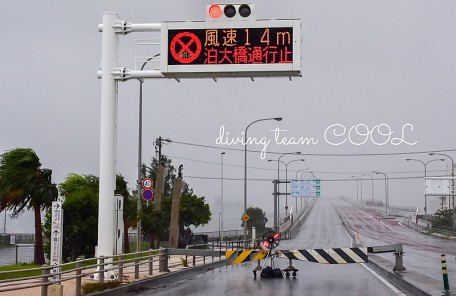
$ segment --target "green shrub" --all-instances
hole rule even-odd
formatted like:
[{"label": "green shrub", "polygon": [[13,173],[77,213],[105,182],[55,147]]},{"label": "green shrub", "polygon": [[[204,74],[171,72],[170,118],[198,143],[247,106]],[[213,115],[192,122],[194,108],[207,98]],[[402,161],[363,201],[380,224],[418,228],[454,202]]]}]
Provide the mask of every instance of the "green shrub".
[{"label": "green shrub", "polygon": [[188,267],[188,263],[187,259],[186,259],[182,257],[180,258],[183,265],[183,267]]},{"label": "green shrub", "polygon": [[115,288],[120,286],[122,284],[117,280],[113,280],[115,281],[107,281],[102,283],[100,282],[91,282],[83,284],[82,287],[81,286],[84,295],[95,292],[104,290],[106,289],[110,289]]}]

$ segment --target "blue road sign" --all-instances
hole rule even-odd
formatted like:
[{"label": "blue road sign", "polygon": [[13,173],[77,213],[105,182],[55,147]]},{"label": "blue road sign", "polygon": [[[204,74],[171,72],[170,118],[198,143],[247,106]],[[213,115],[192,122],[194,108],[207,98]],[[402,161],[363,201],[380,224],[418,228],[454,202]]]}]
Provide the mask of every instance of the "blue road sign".
[{"label": "blue road sign", "polygon": [[152,191],[150,190],[143,190],[142,195],[142,196],[144,200],[148,201],[154,198],[152,197],[154,196]]}]

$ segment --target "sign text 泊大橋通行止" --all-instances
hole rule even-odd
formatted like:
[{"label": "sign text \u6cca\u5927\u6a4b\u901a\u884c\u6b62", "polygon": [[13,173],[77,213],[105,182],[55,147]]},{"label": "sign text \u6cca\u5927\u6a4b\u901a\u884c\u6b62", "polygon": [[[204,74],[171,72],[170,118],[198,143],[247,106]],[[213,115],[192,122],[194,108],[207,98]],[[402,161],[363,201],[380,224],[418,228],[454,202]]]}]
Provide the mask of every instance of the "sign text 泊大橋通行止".
[{"label": "sign text \u6cca\u5927\u6a4b\u901a\u884c\u6b62", "polygon": [[279,75],[290,76],[300,75],[300,28],[299,21],[293,20],[272,20],[268,21],[210,23],[202,22],[164,23],[162,29],[162,38],[166,43],[166,47],[162,47],[162,62],[161,71],[164,75],[175,76],[201,77],[222,76],[275,76]]}]

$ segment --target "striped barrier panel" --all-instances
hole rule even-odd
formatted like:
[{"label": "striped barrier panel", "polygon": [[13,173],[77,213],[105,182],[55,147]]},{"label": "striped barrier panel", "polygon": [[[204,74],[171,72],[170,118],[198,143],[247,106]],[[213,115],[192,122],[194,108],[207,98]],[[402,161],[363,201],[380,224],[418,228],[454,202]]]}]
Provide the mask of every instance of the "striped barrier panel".
[{"label": "striped barrier panel", "polygon": [[368,248],[342,248],[320,249],[310,249],[300,250],[280,251],[279,253],[279,257],[286,258],[294,260],[299,260],[313,262],[323,264],[336,264],[359,263],[368,263],[368,258],[367,254],[368,252]]},{"label": "striped barrier panel", "polygon": [[268,251],[261,250],[261,251],[246,250],[244,251],[226,251],[226,259],[228,264],[237,264],[249,261],[255,261],[263,259],[267,256],[268,252]]},{"label": "striped barrier panel", "polygon": [[[278,251],[277,252],[278,257],[291,259],[292,260],[297,260],[313,262],[323,264],[336,264],[359,263],[368,263],[368,248],[332,248],[330,249],[314,249]],[[226,251],[226,259],[228,264],[238,264],[249,261],[255,261],[263,259],[267,256],[268,252],[266,251],[260,251],[247,250],[243,251]]]}]

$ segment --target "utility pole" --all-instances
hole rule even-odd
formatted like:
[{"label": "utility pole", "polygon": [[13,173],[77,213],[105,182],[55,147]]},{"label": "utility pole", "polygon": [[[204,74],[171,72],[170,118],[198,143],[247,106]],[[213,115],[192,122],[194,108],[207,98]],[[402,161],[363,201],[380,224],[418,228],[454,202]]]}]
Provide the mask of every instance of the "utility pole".
[{"label": "utility pole", "polygon": [[[171,139],[164,139],[160,137],[156,139],[154,144],[158,150],[157,168],[156,172],[155,189],[155,193],[154,197],[155,201],[154,210],[157,211],[161,211],[163,205],[162,201],[162,197],[164,193],[166,175],[165,168],[165,164],[162,159],[162,146],[164,142],[171,142]],[[155,235],[154,248],[159,248],[160,241],[160,237],[157,235]]]},{"label": "utility pole", "polygon": [[158,155],[157,160],[158,164],[163,164],[162,159],[162,150],[163,142],[169,143],[172,141],[169,139],[165,139],[160,136],[159,139],[158,137],[154,143],[157,151],[158,149]]}]

